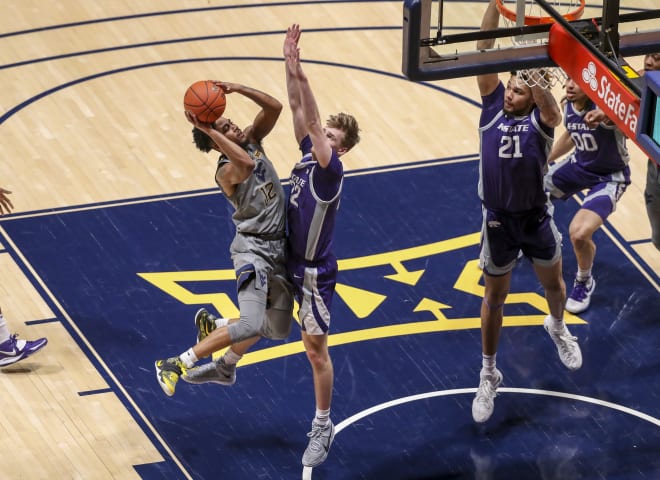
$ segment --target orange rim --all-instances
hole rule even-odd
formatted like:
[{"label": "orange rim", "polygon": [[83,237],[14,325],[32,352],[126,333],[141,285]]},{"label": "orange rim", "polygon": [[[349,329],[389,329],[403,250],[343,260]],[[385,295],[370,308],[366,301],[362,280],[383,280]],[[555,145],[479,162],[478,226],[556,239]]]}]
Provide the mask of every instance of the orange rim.
[{"label": "orange rim", "polygon": [[[525,15],[524,26],[531,26],[543,24],[554,23],[555,21],[553,17],[549,16],[531,16]],[[504,4],[504,0],[496,0],[497,8],[501,16],[502,16],[515,23],[518,15]],[[572,21],[580,19],[584,12],[585,4],[585,0],[580,0],[580,5],[574,10],[568,13],[561,15],[568,21]]]}]

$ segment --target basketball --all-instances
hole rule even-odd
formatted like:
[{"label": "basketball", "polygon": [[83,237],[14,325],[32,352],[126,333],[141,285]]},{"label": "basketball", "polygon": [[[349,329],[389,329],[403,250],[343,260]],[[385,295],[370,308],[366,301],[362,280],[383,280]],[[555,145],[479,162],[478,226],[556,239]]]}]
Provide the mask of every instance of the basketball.
[{"label": "basketball", "polygon": [[204,80],[193,83],[186,91],[184,97],[184,109],[196,115],[197,119],[204,123],[211,123],[218,119],[224,112],[226,105],[226,99],[225,94],[222,88],[211,81]]}]

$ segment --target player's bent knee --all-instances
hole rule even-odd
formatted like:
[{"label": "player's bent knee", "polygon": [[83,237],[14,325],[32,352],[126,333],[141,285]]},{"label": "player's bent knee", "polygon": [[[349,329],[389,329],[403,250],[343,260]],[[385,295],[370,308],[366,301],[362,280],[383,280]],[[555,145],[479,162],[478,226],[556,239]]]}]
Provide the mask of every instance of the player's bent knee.
[{"label": "player's bent knee", "polygon": [[238,322],[231,323],[228,327],[230,336],[232,343],[236,343],[261,334],[261,325],[255,325],[251,322],[247,321],[242,317]]}]

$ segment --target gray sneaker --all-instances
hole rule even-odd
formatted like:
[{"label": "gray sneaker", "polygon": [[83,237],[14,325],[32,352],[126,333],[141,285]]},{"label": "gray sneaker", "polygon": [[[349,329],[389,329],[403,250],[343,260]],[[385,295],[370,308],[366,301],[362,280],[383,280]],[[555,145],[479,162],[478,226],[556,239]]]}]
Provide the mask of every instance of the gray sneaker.
[{"label": "gray sneaker", "polygon": [[234,384],[236,380],[236,364],[230,365],[225,363],[223,358],[214,362],[210,362],[198,367],[187,369],[185,374],[180,377],[188,383],[194,384],[215,383],[230,386]]},{"label": "gray sneaker", "polygon": [[313,422],[311,431],[307,435],[310,439],[302,458],[302,465],[308,467],[315,467],[324,462],[327,456],[335,434],[335,429],[333,424],[330,420],[327,425],[323,425]]}]

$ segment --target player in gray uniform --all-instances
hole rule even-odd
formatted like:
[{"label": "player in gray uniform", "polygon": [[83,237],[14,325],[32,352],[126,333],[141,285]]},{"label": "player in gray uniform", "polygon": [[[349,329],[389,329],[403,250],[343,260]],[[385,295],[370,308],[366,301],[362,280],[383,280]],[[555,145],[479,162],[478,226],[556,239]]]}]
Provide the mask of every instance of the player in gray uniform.
[{"label": "player in gray uniform", "polygon": [[[242,130],[226,117],[221,117],[212,124],[201,123],[193,114],[186,112],[187,119],[194,125],[193,136],[197,147],[204,152],[215,150],[220,153],[215,179],[218,185],[235,209],[232,217],[236,230],[230,251],[236,274],[240,318],[231,320],[222,319],[208,335],[203,335],[201,341],[178,356],[156,361],[157,378],[164,392],[170,396],[174,394],[176,383],[182,374],[193,372],[192,368],[197,361],[223,348],[233,345],[219,361],[209,364],[218,383],[233,384],[235,380],[235,367],[242,354],[262,336],[273,339],[283,339],[289,336],[292,321],[293,299],[291,288],[286,276],[285,195],[275,168],[264,152],[261,142],[274,126],[282,110],[281,103],[266,93],[235,83],[217,82],[227,94],[238,93],[255,102],[260,108],[252,124]],[[194,379],[189,383],[203,383]]]},{"label": "player in gray uniform", "polygon": [[576,82],[569,78],[565,84],[564,122],[566,130],[555,143],[549,158],[550,163],[574,149],[565,159],[552,165],[545,177],[545,188],[555,198],[566,199],[585,189],[589,189],[583,203],[569,225],[569,233],[576,257],[578,268],[572,291],[566,302],[566,310],[575,314],[585,311],[589,306],[596,284],[591,272],[596,252],[596,246],[592,238],[595,232],[615,209],[617,203],[630,183],[629,156],[624,135],[587,96]]},{"label": "player in gray uniform", "polygon": [[312,90],[301,65],[299,48],[300,28],[295,24],[288,28],[283,50],[286,63],[286,77],[289,102],[292,113],[295,138],[303,154],[302,160],[295,165],[291,174],[287,217],[288,225],[288,271],[294,285],[295,296],[300,305],[299,316],[302,330],[301,335],[313,373],[316,408],[308,443],[302,458],[302,465],[314,468],[326,459],[334,436],[334,426],[330,418],[333,383],[333,368],[328,349],[328,332],[330,324],[330,306],[335,289],[338,266],[333,250],[334,229],[343,180],[343,166],[340,158],[359,142],[359,127],[354,117],[345,113],[330,116],[323,126]]},{"label": "player in gray uniform", "polygon": [[[480,137],[480,164],[479,195],[482,201],[483,217],[480,259],[485,285],[485,292],[481,309],[482,363],[479,386],[472,405],[473,420],[484,423],[492,415],[496,391],[503,379],[502,373],[496,368],[496,355],[503,319],[503,307],[510,288],[511,273],[520,252],[532,260],[535,272],[543,287],[550,314],[545,319],[544,326],[557,347],[560,359],[571,370],[581,367],[582,357],[575,337],[571,336],[563,320],[565,296],[565,287],[562,277],[560,236],[553,221],[549,203],[543,188],[543,178],[555,128],[561,121],[561,112],[551,92],[538,87],[529,87],[514,73],[510,78],[505,89],[497,73],[476,76],[483,104],[479,127]],[[482,19],[482,30],[492,30],[498,28],[499,16],[495,0],[491,0]],[[493,48],[495,39],[484,39],[477,42],[477,50]],[[541,71],[532,71],[529,75],[542,75]]]}]

